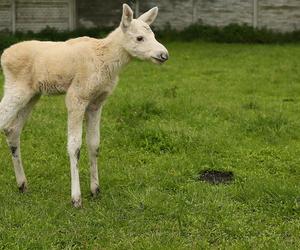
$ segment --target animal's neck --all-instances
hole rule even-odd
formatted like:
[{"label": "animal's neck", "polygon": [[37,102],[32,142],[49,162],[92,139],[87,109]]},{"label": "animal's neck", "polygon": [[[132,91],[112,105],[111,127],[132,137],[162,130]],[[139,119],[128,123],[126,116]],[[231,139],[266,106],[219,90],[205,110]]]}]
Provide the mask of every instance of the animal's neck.
[{"label": "animal's neck", "polygon": [[105,60],[105,64],[110,70],[112,74],[118,74],[122,69],[122,68],[130,62],[131,57],[127,51],[126,51],[122,45],[123,35],[121,28],[117,28],[104,39],[103,40],[103,45],[107,50],[107,54]]}]

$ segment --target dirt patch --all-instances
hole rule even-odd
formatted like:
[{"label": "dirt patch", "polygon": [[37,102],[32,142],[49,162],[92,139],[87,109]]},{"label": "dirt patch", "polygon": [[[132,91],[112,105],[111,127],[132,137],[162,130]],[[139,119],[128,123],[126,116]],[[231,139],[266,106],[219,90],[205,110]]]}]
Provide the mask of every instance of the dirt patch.
[{"label": "dirt patch", "polygon": [[227,184],[233,181],[234,177],[234,176],[233,172],[229,171],[225,171],[209,170],[204,170],[199,173],[199,178],[197,178],[201,181],[204,181],[213,184]]}]

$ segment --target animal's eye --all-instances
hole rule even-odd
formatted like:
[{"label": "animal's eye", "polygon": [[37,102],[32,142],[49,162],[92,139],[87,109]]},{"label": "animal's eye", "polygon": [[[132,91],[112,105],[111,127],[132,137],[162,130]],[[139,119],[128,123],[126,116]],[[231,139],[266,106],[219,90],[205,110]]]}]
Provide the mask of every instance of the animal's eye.
[{"label": "animal's eye", "polygon": [[137,39],[137,41],[141,42],[142,40],[143,42],[144,38],[143,36],[139,36],[135,39]]}]

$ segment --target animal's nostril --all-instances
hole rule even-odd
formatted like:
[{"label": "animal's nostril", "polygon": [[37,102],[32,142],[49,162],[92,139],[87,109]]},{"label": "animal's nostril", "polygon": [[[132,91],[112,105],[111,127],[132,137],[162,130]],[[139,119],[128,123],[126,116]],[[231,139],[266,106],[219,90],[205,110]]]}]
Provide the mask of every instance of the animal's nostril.
[{"label": "animal's nostril", "polygon": [[168,54],[166,53],[161,53],[161,56],[160,56],[162,60],[166,61],[167,59],[168,61]]}]

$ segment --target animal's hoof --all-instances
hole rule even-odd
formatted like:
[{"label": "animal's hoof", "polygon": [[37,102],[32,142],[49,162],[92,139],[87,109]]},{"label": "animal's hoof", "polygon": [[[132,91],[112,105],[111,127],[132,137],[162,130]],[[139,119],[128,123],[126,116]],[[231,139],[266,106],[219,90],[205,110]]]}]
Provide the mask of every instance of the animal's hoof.
[{"label": "animal's hoof", "polygon": [[27,192],[27,186],[26,182],[23,182],[18,188],[21,193],[23,193]]},{"label": "animal's hoof", "polygon": [[82,208],[82,205],[81,198],[76,198],[78,199],[72,199],[72,203],[73,207],[78,208]]},{"label": "animal's hoof", "polygon": [[91,196],[94,198],[98,197],[100,194],[100,189],[98,185],[96,188],[91,190]]}]

